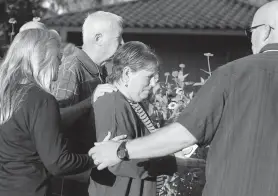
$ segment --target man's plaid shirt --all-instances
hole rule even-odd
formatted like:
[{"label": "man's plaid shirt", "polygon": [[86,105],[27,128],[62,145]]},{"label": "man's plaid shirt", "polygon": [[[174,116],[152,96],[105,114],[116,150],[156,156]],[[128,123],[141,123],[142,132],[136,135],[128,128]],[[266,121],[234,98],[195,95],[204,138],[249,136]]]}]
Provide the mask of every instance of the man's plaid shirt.
[{"label": "man's plaid shirt", "polygon": [[[91,97],[97,85],[102,83],[105,74],[102,74],[102,68],[97,66],[89,57],[83,50],[76,48],[74,53],[64,58],[61,65],[59,70],[58,79],[54,86],[53,93],[59,103],[60,108],[64,108],[78,103],[86,99]],[[72,151],[79,153],[87,153],[93,143],[94,135],[94,120],[92,116],[84,114],[83,118],[78,120],[69,130],[64,130],[64,135],[68,138],[69,146]]]},{"label": "man's plaid shirt", "polygon": [[[91,97],[97,85],[101,83],[107,75],[105,71],[105,67],[98,67],[89,57],[85,52],[77,48],[76,49],[73,54],[69,55],[64,58],[60,67],[58,75],[58,79],[55,83],[52,91],[54,95],[58,101],[61,109],[78,103],[86,99]],[[92,147],[95,140],[94,121],[93,117],[89,111],[87,115],[86,113],[81,120],[80,118],[69,130],[64,130],[64,134],[67,139],[68,137],[68,147],[70,151],[78,153],[87,154],[88,150]],[[87,184],[81,186],[79,183],[73,183],[67,180],[65,180],[60,188],[60,189],[64,190],[66,194],[72,190],[71,187],[73,186],[78,191],[83,192],[85,187],[87,187]],[[54,184],[61,183],[60,180],[62,179],[55,179],[53,182]]]},{"label": "man's plaid shirt", "polygon": [[80,102],[90,97],[98,84],[102,83],[103,79],[103,75],[101,72],[102,68],[97,66],[89,57],[85,52],[77,48],[76,48],[75,52],[69,56],[65,57],[59,70],[58,80],[55,84],[54,89],[54,94],[59,103],[60,107],[62,108],[70,106]]}]

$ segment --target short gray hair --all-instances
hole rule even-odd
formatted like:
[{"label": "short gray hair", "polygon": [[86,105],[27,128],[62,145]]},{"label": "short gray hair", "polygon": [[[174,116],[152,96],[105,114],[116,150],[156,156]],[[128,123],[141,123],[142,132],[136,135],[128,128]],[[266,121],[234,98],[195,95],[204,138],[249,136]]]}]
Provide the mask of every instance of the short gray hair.
[{"label": "short gray hair", "polygon": [[102,32],[98,32],[104,29],[109,27],[109,25],[117,25],[122,28],[123,28],[123,19],[122,17],[112,13],[108,12],[101,11],[97,11],[88,15],[85,20],[82,27],[83,43],[94,35]]}]

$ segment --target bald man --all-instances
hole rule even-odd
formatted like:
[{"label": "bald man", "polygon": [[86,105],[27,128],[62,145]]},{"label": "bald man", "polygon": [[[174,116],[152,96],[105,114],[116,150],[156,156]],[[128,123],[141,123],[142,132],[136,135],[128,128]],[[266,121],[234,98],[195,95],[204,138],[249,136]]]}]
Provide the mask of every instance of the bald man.
[{"label": "bald man", "polygon": [[[113,56],[117,49],[122,44],[122,30],[123,20],[120,16],[107,12],[99,11],[89,15],[85,20],[82,28],[83,40],[83,44],[82,49],[75,48],[72,54],[63,57],[63,60],[59,70],[58,78],[53,93],[58,101],[61,108],[66,108],[70,106],[75,105],[91,97],[93,94],[97,85],[104,83],[107,75],[106,70],[102,65]],[[70,150],[81,153],[88,153],[88,150],[92,147],[95,140],[94,124],[94,120],[89,111],[82,119],[78,119],[71,128],[65,131],[65,135],[68,139]],[[71,195],[78,195],[83,196],[88,194],[88,184],[75,182],[68,180],[65,185],[63,194],[70,196]],[[107,89],[112,88],[107,85]]]},{"label": "bald man", "polygon": [[129,159],[148,158],[163,156],[177,151],[196,143],[200,146],[210,145],[207,159],[206,180],[206,185],[203,191],[203,196],[278,196],[278,190],[278,103],[278,1],[273,1],[260,8],[256,13],[249,32],[252,38],[252,48],[254,54],[227,64],[217,69],[180,116],[176,122],[165,127],[151,135],[127,142],[103,142],[93,148],[89,153],[98,165],[98,169],[102,169],[108,166],[112,166],[118,163]]},{"label": "bald man", "polygon": [[[71,105],[71,107],[64,107],[60,109],[60,111],[62,119],[62,124],[65,129],[72,126],[72,125],[75,121],[83,116],[85,111],[91,109],[91,99],[97,99],[100,95],[101,97],[104,93],[108,93],[116,90],[116,88],[110,85],[106,85],[102,84],[98,85],[94,92],[94,96],[93,97],[89,97],[85,100],[82,101],[77,104]],[[39,29],[48,30],[45,24],[38,21],[30,21],[21,26],[19,32],[29,29]],[[79,50],[74,45],[69,43],[68,45],[69,45],[71,52],[75,50]],[[68,54],[63,54],[62,60],[72,54],[70,53],[66,53]],[[59,34],[56,30],[52,29],[48,31],[51,31],[59,35]],[[53,90],[57,93],[57,88]]]}]

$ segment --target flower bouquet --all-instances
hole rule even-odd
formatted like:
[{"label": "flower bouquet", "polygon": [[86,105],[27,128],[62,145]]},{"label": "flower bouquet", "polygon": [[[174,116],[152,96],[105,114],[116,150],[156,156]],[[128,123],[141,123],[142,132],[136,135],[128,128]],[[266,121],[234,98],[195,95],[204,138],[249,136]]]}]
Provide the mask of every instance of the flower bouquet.
[{"label": "flower bouquet", "polygon": [[[167,72],[164,74],[165,78],[165,82],[160,82],[153,88],[153,92],[149,100],[149,113],[152,120],[157,128],[162,127],[170,123],[175,122],[180,114],[190,102],[194,96],[199,87],[205,84],[206,80],[208,80],[201,77],[199,82],[194,82],[187,80],[189,73],[184,73],[185,65],[180,63],[179,67],[180,69],[171,73]],[[184,173],[176,173],[172,176],[164,176],[164,183],[158,194],[159,196],[196,195],[201,195],[202,190],[205,183],[205,174],[204,167],[200,168],[197,166],[195,167],[191,167],[185,168]],[[201,159],[205,160],[208,148],[197,148],[197,150],[189,158]],[[209,57],[213,56],[210,52],[203,55],[208,57],[208,63],[209,71],[201,70],[208,74],[208,79],[211,74],[209,62]]]}]

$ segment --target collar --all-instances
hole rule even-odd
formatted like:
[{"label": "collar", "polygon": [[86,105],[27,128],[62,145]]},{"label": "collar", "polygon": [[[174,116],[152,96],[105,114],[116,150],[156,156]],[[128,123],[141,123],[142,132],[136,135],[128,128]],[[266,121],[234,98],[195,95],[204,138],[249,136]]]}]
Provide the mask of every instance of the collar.
[{"label": "collar", "polygon": [[98,74],[102,72],[100,72],[101,68],[98,65],[94,63],[90,57],[81,49],[78,48],[78,50],[76,50],[76,56],[79,60],[80,61],[81,61],[86,70],[87,70],[92,74]]},{"label": "collar", "polygon": [[76,51],[76,56],[78,59],[82,64],[84,68],[88,72],[92,75],[98,75],[99,78],[102,84],[103,83],[106,81],[106,77],[108,76],[107,70],[105,66],[100,66],[93,62],[91,58],[88,56],[86,52],[78,48],[77,53]]},{"label": "collar", "polygon": [[261,49],[260,52],[260,53],[269,52],[275,51],[278,52],[278,43],[274,43],[272,44],[268,44]]}]

